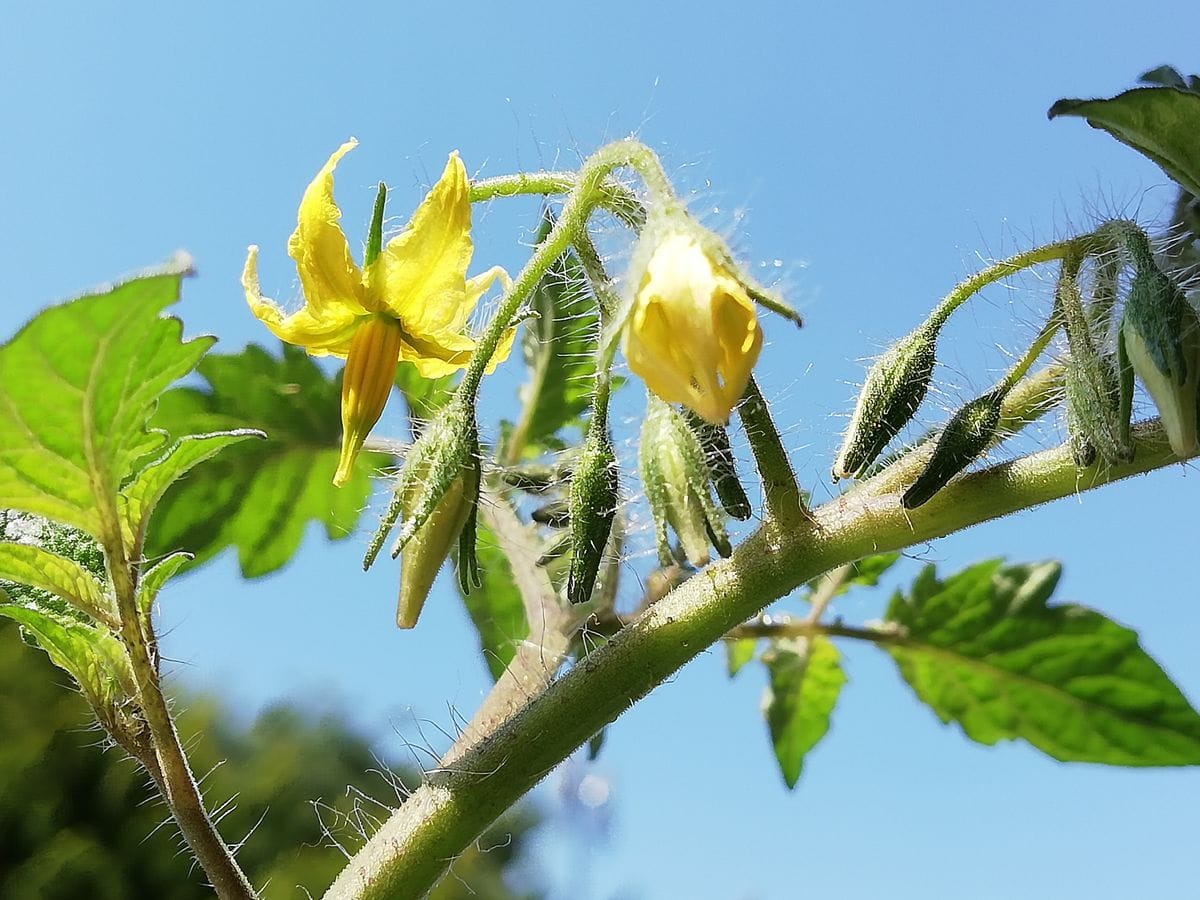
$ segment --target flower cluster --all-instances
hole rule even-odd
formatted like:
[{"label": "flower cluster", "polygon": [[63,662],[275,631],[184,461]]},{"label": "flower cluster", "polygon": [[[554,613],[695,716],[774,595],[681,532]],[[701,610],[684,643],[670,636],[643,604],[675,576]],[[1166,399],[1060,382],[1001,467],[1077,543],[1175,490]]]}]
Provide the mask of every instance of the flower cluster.
[{"label": "flower cluster", "polygon": [[[315,355],[345,358],[342,386],[342,444],[334,484],[344,485],[395,384],[397,363],[410,362],[422,378],[434,379],[468,368],[481,350],[466,325],[480,299],[497,280],[512,297],[513,283],[500,266],[468,278],[472,254],[470,186],[464,165],[455,152],[403,231],[384,244],[382,227],[386,190],[381,183],[361,265],[353,259],[333,194],[334,168],[357,143],[351,138],[331,155],[303,194],[288,251],[296,265],[304,297],[303,307],[289,314],[261,293],[257,269],[258,247],[249,247],[242,282],[251,311],[274,335]],[[724,554],[729,552],[721,517],[708,494],[714,485],[732,513],[744,519],[749,507],[735,478],[723,427],[746,390],[764,341],[754,306],[760,292],[739,271],[720,242],[672,203],[647,221],[635,253],[629,300],[624,309],[622,345],[630,367],[657,397],[642,462],[660,526],[660,557],[669,559],[665,529],[670,522],[693,565],[706,563],[709,540]],[[413,627],[437,573],[458,542],[460,579],[466,591],[476,582],[473,536],[482,475],[474,407],[477,378],[469,377],[408,454],[381,529],[367,554],[370,565],[396,520],[403,522],[392,556],[403,553],[398,625]],[[602,410],[597,408],[571,486],[572,559],[569,600],[589,600],[616,508],[616,465]],[[474,363],[473,376],[491,371],[510,354],[517,316],[513,300],[489,358]],[[669,404],[680,404],[696,417],[692,427]]]}]

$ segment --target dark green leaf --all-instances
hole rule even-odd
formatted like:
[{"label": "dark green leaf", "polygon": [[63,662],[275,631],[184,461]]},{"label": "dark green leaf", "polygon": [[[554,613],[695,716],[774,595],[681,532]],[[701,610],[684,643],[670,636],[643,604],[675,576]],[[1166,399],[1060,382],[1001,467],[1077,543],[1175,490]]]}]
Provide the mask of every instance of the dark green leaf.
[{"label": "dark green leaf", "polygon": [[805,756],[828,731],[830,717],[846,678],[841,668],[837,649],[824,637],[779,641],[762,656],[771,677],[765,704],[765,715],[781,772],[788,788],[794,787],[801,773]]},{"label": "dark green leaf", "polygon": [[886,619],[900,630],[889,648],[903,677],[944,722],[957,722],[971,739],[990,745],[1005,739],[1022,738],[1056,759],[1136,766],[1200,764],[1200,717],[1155,661],[1142,650],[1135,633],[1082,606],[1046,604],[1061,574],[1057,563],[1005,567],[997,560],[977,564],[941,582],[931,565],[916,579],[907,598],[897,593],[889,606]]},{"label": "dark green leaf", "polygon": [[516,449],[511,458],[540,454],[559,429],[575,423],[590,401],[595,379],[595,356],[599,335],[598,311],[585,273],[574,253],[568,252],[548,269],[532,296],[531,305],[539,316],[526,324],[523,339],[524,356],[530,373],[530,381],[519,390],[522,414],[509,437],[507,445]]},{"label": "dark green leaf", "polygon": [[1130,90],[1109,99],[1061,99],[1052,106],[1048,114],[1050,118],[1065,115],[1084,117],[1092,127],[1104,130],[1157,163],[1168,175],[1193,195],[1200,196],[1200,110],[1200,94],[1193,90],[1174,87],[1147,87]]},{"label": "dark green leaf", "polygon": [[135,278],[110,289],[44,310],[0,349],[0,494],[6,507],[28,511],[73,526],[99,538],[117,529],[116,521],[105,521],[106,510],[112,511],[118,489],[138,460],[162,444],[164,435],[145,429],[156,400],[170,383],[190,371],[212,343],[211,337],[182,342],[180,321],[160,316],[163,309],[178,300],[184,268],[178,265],[161,273]]},{"label": "dark green leaf", "polygon": [[197,466],[188,477],[174,483],[157,506],[147,538],[147,554],[158,556],[181,550],[194,554],[198,564],[230,546],[236,548],[244,577],[258,577],[280,568],[293,556],[310,521],[321,521],[330,539],[344,538],[353,530],[370,493],[372,471],[387,463],[388,456],[362,453],[351,481],[340,490],[332,485],[340,444],[340,379],[328,379],[302,351],[283,344],[281,359],[252,344],[238,354],[208,356],[196,370],[208,381],[208,389],[176,388],[163,396],[154,424],[176,436],[248,427],[264,430],[267,440],[243,443]]},{"label": "dark green leaf", "polygon": [[758,641],[753,638],[745,638],[725,641],[726,658],[728,675],[732,678],[748,663],[754,658]]}]

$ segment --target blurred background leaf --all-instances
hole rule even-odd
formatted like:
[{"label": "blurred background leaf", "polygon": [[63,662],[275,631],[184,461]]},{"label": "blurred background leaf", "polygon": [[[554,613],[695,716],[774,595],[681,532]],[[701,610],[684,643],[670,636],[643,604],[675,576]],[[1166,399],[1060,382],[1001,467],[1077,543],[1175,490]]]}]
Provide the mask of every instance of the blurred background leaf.
[{"label": "blurred background leaf", "polygon": [[281,568],[296,551],[310,521],[320,522],[331,541],[349,536],[355,528],[371,490],[371,474],[391,461],[385,454],[362,453],[349,484],[339,489],[332,485],[340,444],[340,376],[329,379],[303,351],[282,343],[280,358],[253,344],[233,355],[210,354],[196,367],[207,388],[179,387],[164,395],[153,424],[175,436],[251,426],[266,432],[267,440],[243,443],[202,464],[168,490],[156,510],[149,533],[147,554],[158,557],[180,549],[196,555],[192,566],[206,561],[227,547],[236,548],[243,577],[259,577]]}]

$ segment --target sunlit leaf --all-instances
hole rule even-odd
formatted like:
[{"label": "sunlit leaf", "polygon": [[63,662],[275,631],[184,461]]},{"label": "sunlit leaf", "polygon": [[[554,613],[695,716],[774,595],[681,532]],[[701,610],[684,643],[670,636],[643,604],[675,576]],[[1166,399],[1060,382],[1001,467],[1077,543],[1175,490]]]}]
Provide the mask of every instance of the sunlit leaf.
[{"label": "sunlit leaf", "polygon": [[76,609],[95,619],[115,621],[115,609],[101,582],[89,571],[76,561],[60,556],[41,547],[24,543],[0,542],[0,579],[16,582],[51,593],[64,600]]},{"label": "sunlit leaf", "polygon": [[1047,113],[1051,119],[1061,115],[1084,117],[1092,127],[1104,130],[1157,163],[1168,175],[1193,195],[1200,196],[1200,110],[1200,94],[1194,90],[1163,86],[1132,89],[1109,99],[1063,99],[1056,102]]},{"label": "sunlit leaf", "polygon": [[149,519],[156,505],[169,488],[193,468],[229,446],[251,437],[263,438],[262,432],[246,429],[198,435],[182,436],[162,457],[147,465],[121,493],[123,518],[123,526],[128,536],[127,545],[136,547],[141,544]]},{"label": "sunlit leaf", "polygon": [[771,678],[764,702],[764,710],[780,771],[788,787],[794,787],[801,773],[805,756],[828,731],[831,714],[846,678],[841,668],[837,649],[824,637],[777,641],[762,657]]},{"label": "sunlit leaf", "polygon": [[201,464],[167,490],[155,511],[147,539],[147,554],[157,556],[180,550],[194,554],[199,564],[228,547],[236,548],[244,577],[262,576],[283,566],[295,552],[310,521],[321,522],[330,540],[348,536],[355,526],[370,494],[371,474],[391,458],[375,453],[362,453],[350,482],[340,489],[331,485],[340,446],[340,379],[328,379],[304,352],[283,344],[281,359],[252,344],[238,354],[206,356],[196,370],[208,383],[206,388],[178,387],[163,396],[154,424],[175,436],[249,428],[265,431],[267,440],[244,442]]},{"label": "sunlit leaf", "polygon": [[1136,633],[1083,606],[1047,604],[1061,573],[1057,563],[1003,567],[999,560],[980,563],[940,582],[931,565],[916,579],[907,598],[898,592],[889,605],[886,620],[900,631],[888,647],[906,681],[943,722],[957,722],[969,738],[988,745],[1007,739],[1021,738],[1056,759],[1136,766],[1200,764],[1200,717],[1158,664],[1140,647]]},{"label": "sunlit leaf", "polygon": [[178,299],[184,268],[177,266],[161,273],[134,278],[110,289],[44,310],[0,348],[0,497],[5,507],[34,513],[78,528],[98,538],[118,527],[111,519],[118,487],[133,470],[135,462],[161,445],[165,436],[145,428],[159,394],[172,382],[191,370],[213,341],[208,337],[182,342],[179,320],[161,317],[160,312]]}]

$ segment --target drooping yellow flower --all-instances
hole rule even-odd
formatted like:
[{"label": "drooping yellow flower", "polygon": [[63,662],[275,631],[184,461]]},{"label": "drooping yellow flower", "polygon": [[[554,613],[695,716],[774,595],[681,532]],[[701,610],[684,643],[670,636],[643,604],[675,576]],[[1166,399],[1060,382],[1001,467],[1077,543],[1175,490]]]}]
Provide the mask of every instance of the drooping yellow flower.
[{"label": "drooping yellow flower", "polygon": [[666,237],[654,248],[637,289],[624,335],[624,351],[631,369],[664,401],[682,403],[711,423],[724,424],[743,393],[763,343],[754,305],[745,288],[722,263],[711,257],[693,234],[678,231]]},{"label": "drooping yellow flower", "polygon": [[[355,262],[339,222],[341,214],[333,198],[333,173],[338,161],[358,143],[351,138],[333,153],[303,194],[288,251],[297,267],[306,304],[290,315],[261,294],[257,274],[258,246],[249,247],[242,282],[251,311],[281,340],[302,347],[313,356],[330,355],[347,359],[342,386],[343,443],[334,484],[341,485],[349,478],[355,458],[387,402],[399,360],[413,363],[423,377],[436,378],[466,367],[476,343],[466,332],[466,322],[481,297],[498,278],[507,287],[511,281],[499,266],[469,279],[465,275],[473,252],[466,169],[456,153],[450,155],[445,170],[414,213],[407,227],[360,268]],[[488,372],[509,355],[514,335],[509,329],[489,363]]]}]

